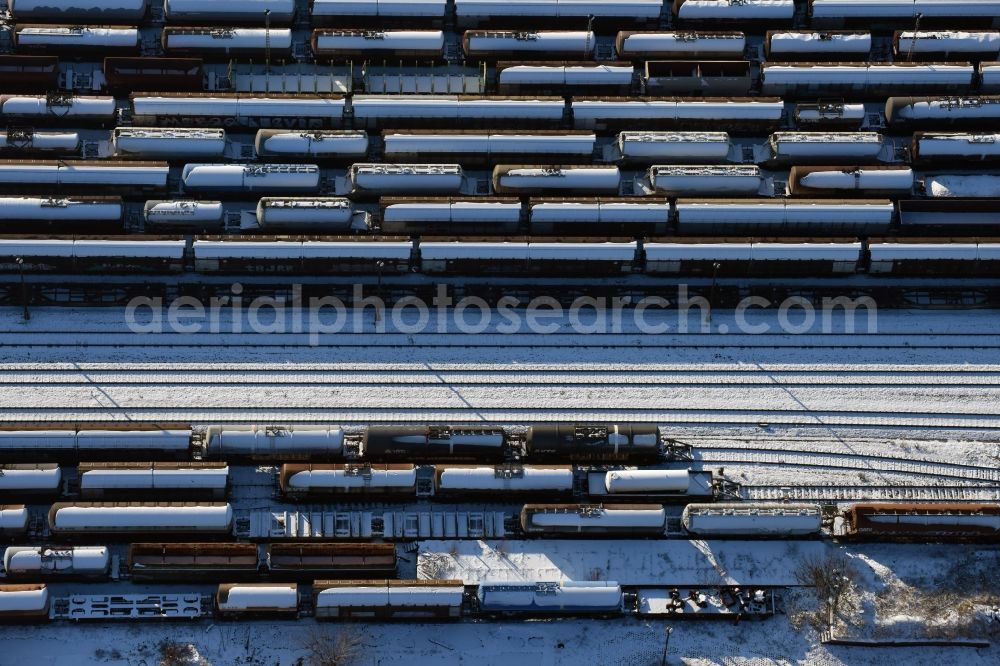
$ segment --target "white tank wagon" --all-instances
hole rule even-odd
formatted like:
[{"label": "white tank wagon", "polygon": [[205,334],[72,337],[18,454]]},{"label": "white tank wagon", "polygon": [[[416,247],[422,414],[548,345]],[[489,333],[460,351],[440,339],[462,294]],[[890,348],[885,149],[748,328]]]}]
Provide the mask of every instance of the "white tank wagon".
[{"label": "white tank wagon", "polygon": [[461,617],[465,591],[464,583],[460,580],[404,580],[348,581],[318,580],[313,584],[315,616],[319,619],[427,619],[438,620],[455,619]]},{"label": "white tank wagon", "polygon": [[682,21],[696,22],[737,21],[790,21],[794,18],[795,6],[794,0],[743,0],[736,2],[729,0],[673,0],[673,9],[675,16]]},{"label": "white tank wagon", "polygon": [[109,549],[105,546],[56,547],[48,546],[11,546],[6,549],[3,559],[4,568],[8,576],[14,578],[43,577],[105,577],[110,573],[111,559]]},{"label": "white tank wagon", "polygon": [[715,495],[712,472],[683,469],[645,469],[628,468],[606,471],[592,471],[587,474],[587,491],[592,501],[609,500],[619,502],[674,502],[694,499],[713,500]]},{"label": "white tank wagon", "polygon": [[561,64],[541,62],[539,63],[499,63],[498,68],[497,81],[501,91],[555,90],[570,87],[585,87],[595,92],[628,92],[633,83],[634,67],[630,64],[596,63]]},{"label": "white tank wagon", "polygon": [[595,24],[605,27],[655,23],[659,21],[663,7],[663,0],[518,0],[511,1],[494,0],[455,0],[455,13],[458,26],[467,27],[482,25],[509,26],[535,26],[540,24],[585,25],[590,18]]},{"label": "white tank wagon", "polygon": [[282,493],[293,498],[318,497],[334,495],[371,495],[375,494],[412,495],[416,494],[417,476],[416,468],[411,464],[348,465],[344,464],[321,465],[301,464],[284,464],[279,471],[279,483]]},{"label": "white tank wagon", "polygon": [[312,49],[315,55],[333,57],[390,55],[401,57],[440,58],[445,50],[444,32],[432,30],[360,30],[318,29],[313,32],[311,41]]},{"label": "white tank wagon", "polygon": [[188,164],[183,167],[181,180],[185,189],[192,190],[205,190],[251,192],[256,191],[313,191],[319,188],[321,177],[320,168],[314,164]]},{"label": "white tank wagon", "polygon": [[60,467],[54,463],[44,464],[8,464],[0,465],[0,496],[9,495],[40,494],[45,495],[58,494],[62,488],[62,475]]},{"label": "white tank wagon", "polygon": [[298,588],[296,583],[246,583],[244,584],[224,584],[219,586],[216,596],[216,606],[219,613],[224,616],[257,615],[279,615],[296,616],[298,612]]},{"label": "white tank wagon", "polygon": [[972,162],[993,162],[1000,159],[1000,133],[978,133],[914,132],[911,144],[911,158],[914,163],[953,163],[957,165],[966,165]]},{"label": "white tank wagon", "polygon": [[409,25],[430,23],[435,24],[443,23],[446,11],[446,0],[312,0],[310,15],[314,25],[374,24],[380,26],[388,24],[402,24]]},{"label": "white tank wagon", "polygon": [[568,581],[560,582],[527,582],[506,581],[502,582],[483,582],[478,589],[479,609],[487,615],[501,615],[509,613],[545,615],[622,614],[623,594],[621,587],[615,582]]},{"label": "white tank wagon", "polygon": [[292,45],[292,31],[286,28],[216,27],[188,27],[168,26],[162,29],[161,44],[165,52],[191,53],[205,56],[209,58],[227,56],[231,54],[264,54],[268,48],[276,55],[290,52]]},{"label": "white tank wagon", "polygon": [[155,495],[176,497],[224,499],[229,484],[229,467],[222,463],[155,463],[81,463],[78,468],[80,493],[84,498],[99,500],[112,497],[131,497]]},{"label": "white tank wagon", "polygon": [[223,157],[226,146],[226,134],[224,129],[193,128],[119,127],[112,132],[112,145],[117,157],[141,156],[162,158],[193,157]]},{"label": "white tank wagon", "polygon": [[0,622],[19,621],[44,621],[48,620],[50,601],[49,589],[43,584],[23,584],[21,585],[0,585]]},{"label": "white tank wagon", "polygon": [[364,131],[338,130],[293,131],[276,129],[262,129],[257,132],[254,145],[257,155],[261,157],[309,157],[329,159],[366,157],[369,144],[367,135]]},{"label": "white tank wagon", "polygon": [[941,19],[960,19],[964,20],[977,19],[976,23],[990,25],[1000,14],[1000,0],[809,0],[810,16],[814,25],[841,25],[845,23],[856,22],[888,21],[912,26],[918,17],[925,22],[934,22]]},{"label": "white tank wagon", "polygon": [[666,199],[643,199],[639,201],[624,199],[583,199],[571,200],[549,199],[532,199],[530,206],[530,226],[532,234],[549,234],[612,235],[621,234],[630,236],[667,233],[669,229],[670,205]]},{"label": "white tank wagon", "polygon": [[566,103],[562,97],[491,97],[440,95],[427,96],[413,95],[353,95],[352,108],[356,121],[367,127],[386,127],[401,126],[407,128],[422,126],[434,126],[446,129],[469,125],[494,128],[500,123],[516,123],[519,127],[556,125],[563,121]]},{"label": "white tank wagon", "polygon": [[256,214],[258,224],[262,230],[281,230],[346,231],[351,229],[355,214],[352,203],[346,198],[292,198],[264,197],[257,203]]},{"label": "white tank wagon", "polygon": [[786,60],[867,60],[872,49],[872,39],[870,31],[818,31],[796,30],[789,31],[773,30],[767,32],[765,40],[765,53],[768,59],[781,61]]},{"label": "white tank wagon", "polygon": [[449,234],[514,234],[519,230],[521,219],[521,202],[516,198],[478,199],[431,198],[426,199],[385,197],[381,201],[381,232],[391,234],[420,235]]},{"label": "white tank wagon", "polygon": [[1000,88],[1000,63],[996,62],[981,62],[979,65],[979,89],[984,93],[996,93]]},{"label": "white tank wagon", "polygon": [[521,194],[553,191],[562,192],[605,193],[617,194],[620,186],[621,176],[618,166],[535,166],[499,165],[493,168],[492,183],[494,191],[501,193]]},{"label": "white tank wagon", "polygon": [[527,534],[551,536],[584,534],[597,535],[662,536],[665,532],[666,512],[662,505],[654,504],[646,505],[642,504],[622,505],[613,504],[593,505],[558,504],[527,504],[522,510],[520,516],[521,529]]},{"label": "white tank wagon", "polygon": [[0,224],[45,222],[58,223],[78,222],[116,224],[121,222],[123,218],[124,206],[120,197],[48,197],[0,196]]},{"label": "white tank wagon", "polygon": [[588,31],[540,31],[534,32],[518,31],[471,30],[465,32],[462,39],[464,54],[471,59],[495,59],[499,57],[521,57],[527,55],[556,60],[569,56],[578,56],[582,59],[590,58],[596,45],[596,34]]},{"label": "white tank wagon", "polygon": [[0,504],[0,536],[15,536],[22,535],[27,532],[29,520],[29,511],[24,505]]},{"label": "white tank wagon", "polygon": [[343,123],[345,100],[341,95],[222,94],[218,93],[171,93],[149,94],[133,93],[131,99],[134,123],[159,126],[187,126],[228,127],[241,126],[257,128],[278,127],[288,129],[339,126]]},{"label": "white tank wagon", "polygon": [[79,133],[74,131],[44,131],[4,129],[0,131],[0,151],[23,152],[50,151],[64,153],[77,153],[80,148],[81,142]]},{"label": "white tank wagon", "polygon": [[73,21],[85,24],[98,24],[110,21],[132,21],[137,22],[145,17],[147,8],[147,0],[8,0],[8,7],[14,20],[20,23],[38,20]]},{"label": "white tank wagon", "polygon": [[988,174],[933,174],[925,177],[919,184],[919,191],[926,196],[937,198],[997,198],[1000,194],[1000,176]]},{"label": "white tank wagon", "polygon": [[491,495],[494,500],[517,494],[535,494],[550,495],[571,494],[574,488],[574,477],[573,468],[569,466],[536,466],[508,467],[443,465],[435,469],[435,486],[436,494],[444,496],[455,495]]},{"label": "white tank wagon", "polygon": [[887,94],[904,93],[911,90],[949,92],[969,91],[974,85],[976,69],[972,64],[922,63],[898,62],[894,63],[840,63],[834,64],[766,63],[762,64],[761,85],[762,94],[770,95],[815,97],[835,93],[867,95],[876,93]]},{"label": "white tank wagon", "polygon": [[224,221],[224,209],[222,203],[218,201],[172,200],[148,200],[143,207],[143,218],[146,225],[152,227],[194,229],[205,229],[221,227]]},{"label": "white tank wagon", "polygon": [[741,60],[746,46],[746,38],[744,32],[732,31],[620,31],[616,38],[616,51],[621,59],[643,60],[649,58],[686,59],[720,59]]},{"label": "white tank wagon", "polygon": [[117,535],[128,536],[149,534],[161,539],[171,536],[198,535],[224,535],[230,532],[233,519],[233,509],[228,503],[190,503],[168,502],[147,503],[129,502],[105,503],[84,502],[80,503],[56,503],[50,509],[48,515],[49,528],[54,535],[61,537],[85,537],[101,535]]},{"label": "white tank wagon", "polygon": [[50,95],[0,95],[0,113],[5,121],[22,120],[29,123],[79,122],[84,123],[113,123],[116,116],[116,104],[114,96],[78,96],[70,94],[54,94]]},{"label": "white tank wagon", "polygon": [[682,162],[686,164],[697,163],[721,163],[728,160],[731,147],[730,136],[725,132],[687,132],[625,131],[618,134],[616,140],[616,146],[621,159],[628,162],[657,161]]},{"label": "white tank wagon", "polygon": [[876,132],[776,132],[769,136],[766,144],[770,154],[769,161],[785,164],[866,164],[878,162],[882,158],[885,145],[884,137]]},{"label": "white tank wagon", "polygon": [[125,26],[67,26],[17,25],[14,36],[18,51],[35,50],[57,51],[61,49],[69,49],[75,52],[94,49],[105,50],[137,50],[139,46],[139,31],[137,27]]},{"label": "white tank wagon", "polygon": [[11,188],[44,189],[50,187],[83,188],[103,187],[118,190],[161,190],[166,189],[170,166],[164,162],[133,162],[74,160],[58,161],[32,160],[0,160],[0,188]]},{"label": "white tank wagon", "polygon": [[411,242],[393,241],[225,241],[213,241],[195,240],[194,247],[196,270],[211,273],[279,272],[284,273],[355,273],[362,274],[401,273],[408,270],[412,247]]},{"label": "white tank wagon", "polygon": [[725,126],[730,132],[755,131],[776,128],[781,122],[784,110],[784,102],[778,98],[650,98],[639,100],[628,98],[598,98],[574,97],[572,101],[573,122],[577,128],[611,128],[648,130],[652,128],[689,129],[704,131],[706,126],[716,125]]},{"label": "white tank wagon", "polygon": [[697,201],[680,199],[675,203],[678,232],[685,235],[732,233],[750,235],[767,232],[793,236],[800,233],[865,235],[887,232],[892,224],[895,209],[892,201],[887,200],[840,202],[826,201],[767,200]]},{"label": "white tank wagon", "polygon": [[164,14],[169,22],[198,22],[202,21],[219,22],[227,25],[231,23],[246,23],[263,24],[265,11],[269,11],[269,18],[272,23],[286,24],[292,21],[295,11],[295,0],[209,0],[164,0]]},{"label": "white tank wagon", "polygon": [[889,97],[886,102],[885,115],[888,124],[894,128],[908,128],[933,129],[952,126],[971,126],[977,131],[1000,127],[1000,96],[932,97]]},{"label": "white tank wagon", "polygon": [[757,196],[763,193],[765,185],[765,179],[759,167],[751,165],[654,165],[649,168],[648,177],[651,185],[657,193],[672,196],[704,195],[711,196]]},{"label": "white tank wagon", "polygon": [[995,30],[983,31],[958,31],[950,30],[928,31],[901,31],[894,32],[893,47],[896,58],[906,58],[951,57],[957,59],[978,59],[989,58],[996,59],[1000,54],[1000,31]]},{"label": "white tank wagon", "polygon": [[717,503],[713,504],[688,504],[682,513],[681,524],[687,532],[701,536],[714,537],[752,537],[779,538],[819,536],[822,525],[822,507],[816,504],[757,503]]},{"label": "white tank wagon", "polygon": [[[10,430],[0,430],[0,456],[9,457],[13,456],[24,457],[64,456],[84,458],[91,456],[112,455],[119,457],[128,452],[141,453],[147,456],[186,457],[190,451],[192,432],[188,429],[131,430]],[[155,245],[156,241],[142,241],[141,246],[148,246],[151,254],[165,248],[182,255],[185,241],[172,242],[167,248]],[[116,249],[114,244],[105,242],[107,255],[112,257]],[[34,252],[52,252],[65,251],[60,245],[49,251],[42,247]],[[17,251],[9,245],[0,249],[4,254]],[[32,241],[36,243],[59,243],[59,241]],[[26,257],[35,256],[25,252]]]},{"label": "white tank wagon", "polygon": [[384,164],[353,164],[348,171],[346,179],[350,194],[358,196],[389,194],[434,194],[459,193],[465,181],[465,176],[461,166],[457,164]]},{"label": "white tank wagon", "polygon": [[860,103],[823,102],[819,103],[797,104],[792,114],[796,123],[800,128],[831,127],[846,127],[855,128],[859,127],[866,117],[865,105]]},{"label": "white tank wagon", "polygon": [[341,458],[344,442],[344,430],[336,426],[210,426],[205,433],[208,455],[214,458],[228,459],[232,457],[270,459]]},{"label": "white tank wagon", "polygon": [[914,186],[914,174],[910,167],[861,167],[841,168],[833,167],[792,167],[789,174],[789,195],[794,196],[843,196],[854,193],[899,195],[911,192]]},{"label": "white tank wagon", "polygon": [[427,130],[422,132],[387,131],[382,133],[385,157],[392,159],[416,158],[421,159],[437,156],[465,161],[488,162],[496,156],[514,156],[535,155],[575,160],[590,160],[593,156],[597,142],[596,134],[589,132],[558,131],[508,132]]},{"label": "white tank wagon", "polygon": [[923,277],[941,275],[967,276],[971,274],[995,275],[1000,268],[1000,244],[982,243],[873,243],[869,244],[870,260],[869,272],[873,274],[911,275]]},{"label": "white tank wagon", "polygon": [[645,243],[646,273],[655,274],[676,274],[681,273],[697,275],[740,276],[751,274],[769,276],[802,274],[811,276],[854,272],[858,269],[861,256],[861,243],[749,243]]}]

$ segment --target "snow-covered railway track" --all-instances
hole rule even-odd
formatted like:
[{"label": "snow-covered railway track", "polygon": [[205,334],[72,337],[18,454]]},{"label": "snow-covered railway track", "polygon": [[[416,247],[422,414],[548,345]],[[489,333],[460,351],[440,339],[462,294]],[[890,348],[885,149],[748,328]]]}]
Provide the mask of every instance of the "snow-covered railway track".
[{"label": "snow-covered railway track", "polygon": [[695,448],[695,461],[715,465],[757,465],[817,468],[836,470],[849,470],[894,473],[907,475],[965,479],[971,482],[1000,483],[1000,469],[964,464],[841,453],[810,451],[771,450],[767,451],[752,451],[740,448],[713,447],[709,449]]},{"label": "snow-covered railway track", "polygon": [[868,501],[969,502],[992,502],[1000,500],[1000,488],[971,487],[967,485],[918,486],[889,486],[805,485],[755,485],[743,487],[742,492],[744,499],[756,501],[810,501],[829,502]]}]

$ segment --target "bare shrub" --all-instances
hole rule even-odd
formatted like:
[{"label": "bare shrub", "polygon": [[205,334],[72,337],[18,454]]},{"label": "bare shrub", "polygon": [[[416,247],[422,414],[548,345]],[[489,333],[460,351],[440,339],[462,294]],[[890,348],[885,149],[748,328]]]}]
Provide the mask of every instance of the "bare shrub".
[{"label": "bare shrub", "polygon": [[354,663],[363,655],[363,644],[359,632],[349,625],[332,634],[327,633],[318,627],[308,634],[305,640],[304,649],[308,655],[306,663],[310,666],[349,666]]},{"label": "bare shrub", "polygon": [[860,595],[857,589],[857,572],[846,557],[838,553],[829,553],[825,555],[806,557],[795,572],[795,577],[799,584],[812,588],[814,596],[819,603],[818,609],[813,612],[809,622],[818,630],[826,628],[833,629],[838,620],[851,624],[855,623],[854,616],[860,609]]}]

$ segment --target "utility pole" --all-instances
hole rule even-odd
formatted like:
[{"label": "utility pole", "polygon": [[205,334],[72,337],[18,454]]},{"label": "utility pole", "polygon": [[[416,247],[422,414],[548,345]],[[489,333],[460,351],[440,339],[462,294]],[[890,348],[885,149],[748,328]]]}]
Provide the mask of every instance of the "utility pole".
[{"label": "utility pole", "polygon": [[[376,261],[377,271],[377,295],[380,302],[382,302],[382,278],[384,265],[384,261],[380,260]],[[376,329],[380,318],[380,310],[379,305],[376,305],[375,316]]]},{"label": "utility pole", "polygon": [[712,281],[710,289],[709,300],[709,309],[707,317],[707,322],[710,323],[712,319],[712,309],[714,308],[716,287],[717,275],[722,263],[718,262],[713,262],[713,268]]},{"label": "utility pole", "polygon": [[270,75],[271,46],[270,33],[270,17],[271,11],[268,7],[264,12],[265,24],[265,77]]},{"label": "utility pole", "polygon": [[28,321],[31,319],[28,304],[28,298],[23,265],[24,261],[22,257],[16,257],[15,260],[19,268],[20,277],[21,295],[23,307],[23,320]]},{"label": "utility pole", "polygon": [[671,626],[667,626],[665,629],[665,635],[666,633],[664,648],[661,659],[660,666],[667,666],[668,660],[669,641],[673,630]]}]

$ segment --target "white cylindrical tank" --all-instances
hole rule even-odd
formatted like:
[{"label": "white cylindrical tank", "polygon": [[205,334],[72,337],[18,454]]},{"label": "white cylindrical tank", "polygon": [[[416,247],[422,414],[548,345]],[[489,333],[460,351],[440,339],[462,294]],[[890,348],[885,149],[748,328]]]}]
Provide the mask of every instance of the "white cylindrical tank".
[{"label": "white cylindrical tank", "polygon": [[56,465],[14,465],[10,466],[0,466],[0,492],[56,492],[61,488],[62,480],[61,469]]},{"label": "white cylindrical tank", "polygon": [[112,144],[117,155],[139,155],[153,157],[221,157],[224,153],[226,145],[226,130],[209,128],[201,129],[127,127],[115,129],[112,135]]},{"label": "white cylindrical tank", "polygon": [[624,493],[672,493],[683,494],[689,491],[690,475],[688,470],[635,470],[617,470],[607,472],[605,476],[605,488],[609,494]]},{"label": "white cylindrical tank", "polygon": [[790,20],[794,17],[795,7],[794,0],[741,0],[737,3],[730,0],[682,0],[676,10],[676,17],[682,20],[699,20],[703,21],[720,20],[730,21],[739,20]]},{"label": "white cylindrical tank", "polygon": [[364,157],[368,150],[368,135],[362,131],[348,131],[328,130],[306,131],[270,130],[264,129],[257,132],[255,145],[258,155],[286,155],[326,157]]},{"label": "white cylindrical tank", "polygon": [[52,98],[45,96],[13,95],[0,97],[2,101],[2,115],[6,117],[13,116],[52,116],[76,119],[91,119],[114,120],[116,105],[114,97],[106,96],[85,97],[81,96],[70,96],[62,98]]},{"label": "white cylindrical tank", "polygon": [[702,162],[725,162],[728,158],[730,147],[730,138],[727,132],[682,132],[626,131],[618,134],[617,143],[620,154],[625,159],[655,159],[667,161]]},{"label": "white cylindrical tank", "polygon": [[47,616],[49,605],[49,590],[43,585],[0,585],[0,618],[15,617],[33,617],[38,618]]},{"label": "white cylindrical tank", "polygon": [[713,536],[755,536],[759,537],[780,536],[805,536],[819,533],[822,525],[822,510],[819,505],[811,504],[722,503],[718,504],[689,504],[683,511],[681,523],[685,529],[694,534]]},{"label": "white cylindrical tank", "polygon": [[638,56],[664,58],[721,58],[741,61],[746,45],[746,38],[743,32],[711,32],[667,31],[665,32],[639,32],[619,33],[617,48],[619,55],[623,57]]},{"label": "white cylindrical tank", "polygon": [[306,228],[316,226],[327,228],[349,228],[352,223],[354,212],[351,202],[343,198],[279,198],[267,197],[261,199],[257,206],[256,213],[259,226],[266,229],[297,228]]},{"label": "white cylindrical tank", "polygon": [[768,144],[775,157],[792,160],[817,162],[822,163],[824,159],[852,160],[864,161],[877,159],[882,151],[884,143],[882,136],[875,132],[776,132],[769,137]]},{"label": "white cylindrical tank", "polygon": [[216,457],[230,455],[252,455],[275,456],[306,454],[314,454],[318,456],[339,454],[342,450],[344,441],[344,431],[338,427],[313,427],[305,426],[276,428],[224,426],[210,429],[207,435],[209,452]]},{"label": "white cylindrical tank", "polygon": [[545,167],[507,167],[497,166],[494,173],[494,184],[497,191],[510,190],[580,190],[591,192],[617,192],[620,184],[620,173],[618,167],[599,167],[585,168],[563,167],[559,168]]},{"label": "white cylindrical tank", "polygon": [[273,28],[269,30],[262,28],[169,28],[164,31],[163,41],[165,51],[175,50],[220,53],[255,51],[265,51],[268,47],[276,51],[289,51],[292,45],[292,34],[290,29]]},{"label": "white cylindrical tank", "polygon": [[0,534],[18,534],[23,533],[27,530],[29,518],[29,513],[26,507],[22,505],[0,505]]},{"label": "white cylindrical tank", "polygon": [[871,33],[866,31],[858,31],[837,33],[814,31],[775,31],[768,34],[767,40],[769,52],[772,56],[797,55],[817,56],[822,54],[864,56],[871,51],[872,42]]},{"label": "white cylindrical tank", "polygon": [[443,31],[425,30],[392,30],[380,31],[358,30],[316,30],[313,37],[314,53],[321,54],[380,52],[384,51],[411,54],[439,55],[444,49],[445,40]]},{"label": "white cylindrical tank", "polygon": [[484,202],[470,201],[452,201],[445,203],[422,202],[404,203],[393,203],[385,206],[382,215],[383,223],[453,222],[486,223],[503,223],[515,225],[520,221],[521,203]]},{"label": "white cylindrical tank", "polygon": [[263,23],[264,11],[270,11],[270,21],[284,23],[292,20],[295,12],[295,0],[209,0],[164,0],[164,13],[167,19],[173,21],[217,21],[221,22],[232,21]]},{"label": "white cylindrical tank", "polygon": [[72,152],[77,151],[80,146],[80,138],[78,132],[64,131],[33,131],[27,134],[20,135],[0,129],[0,150],[7,148],[21,150],[46,150]]},{"label": "white cylindrical tank", "polygon": [[131,504],[123,506],[107,505],[67,505],[54,507],[50,527],[53,532],[208,532],[226,532],[231,528],[233,512],[230,504],[182,505]]},{"label": "white cylindrical tank", "polygon": [[166,188],[169,171],[169,166],[164,163],[129,164],[124,162],[109,163],[77,161],[73,162],[49,162],[23,163],[11,162],[0,165],[0,183],[16,185],[84,185],[121,187],[126,186],[160,188]]},{"label": "white cylindrical tank", "polygon": [[464,174],[460,165],[385,164],[354,164],[349,171],[347,178],[353,192],[384,193],[398,194],[439,192],[444,193],[458,193],[464,182]]},{"label": "white cylindrical tank", "polygon": [[142,490],[162,489],[167,490],[223,490],[227,487],[229,467],[201,469],[196,468],[182,469],[161,469],[153,468],[119,469],[105,469],[87,470],[80,474],[80,489],[85,495],[96,491],[129,489]]},{"label": "white cylindrical tank", "polygon": [[564,492],[573,490],[573,473],[572,469],[522,467],[515,475],[498,474],[494,467],[475,467],[471,468],[449,467],[439,471],[438,491],[510,491],[515,492],[540,491]]},{"label": "white cylindrical tank", "polygon": [[317,165],[303,164],[186,164],[182,172],[182,180],[185,188],[194,189],[215,189],[252,191],[263,190],[308,190],[318,188],[320,183],[320,170]]},{"label": "white cylindrical tank", "polygon": [[862,168],[849,170],[812,171],[801,176],[797,182],[800,186],[812,189],[833,190],[848,190],[911,191],[914,182],[912,169],[906,168],[880,169],[867,169]]},{"label": "white cylindrical tank", "polygon": [[372,468],[362,475],[352,470],[342,469],[315,469],[296,472],[287,479],[287,487],[289,491],[335,491],[397,489],[413,489],[416,484],[416,469],[412,467],[408,469],[382,469]]},{"label": "white cylindrical tank", "polygon": [[245,584],[225,585],[221,586],[217,598],[218,609],[222,612],[276,612],[283,611],[290,612],[298,610],[298,595],[296,583],[288,584]]},{"label": "white cylindrical tank", "polygon": [[109,550],[106,546],[84,546],[65,548],[45,546],[11,546],[5,551],[3,560],[5,569],[10,576],[27,575],[75,575],[92,576],[108,574],[111,560]]},{"label": "white cylindrical tank", "polygon": [[149,200],[144,206],[144,219],[147,224],[162,226],[180,226],[222,224],[224,212],[222,203],[217,201]]},{"label": "white cylindrical tank", "polygon": [[757,195],[765,182],[758,166],[697,166],[679,165],[677,166],[652,166],[649,171],[650,182],[658,192],[679,196],[700,194],[711,195],[740,195],[744,196]]},{"label": "white cylindrical tank", "polygon": [[957,159],[970,161],[1000,158],[1000,133],[983,133],[979,134],[959,133],[938,133],[923,132],[914,134],[914,159]]},{"label": "white cylindrical tank", "polygon": [[518,53],[570,54],[586,59],[592,52],[596,43],[596,37],[593,32],[581,31],[551,31],[529,32],[499,31],[471,31],[465,35],[465,47],[468,55],[480,55]]},{"label": "white cylindrical tank", "polygon": [[16,28],[16,39],[18,47],[43,47],[58,48],[62,47],[83,48],[137,48],[139,44],[139,29],[131,27],[90,26],[24,26]]},{"label": "white cylindrical tank", "polygon": [[490,154],[514,155],[519,154],[532,154],[588,156],[593,153],[597,136],[592,134],[574,135],[551,135],[509,132],[505,133],[484,132],[445,134],[406,132],[393,132],[384,134],[384,151],[387,156],[396,155],[400,156],[438,154],[460,154],[488,158]]},{"label": "white cylindrical tank", "polygon": [[92,199],[67,197],[53,198],[0,196],[0,221],[47,221],[116,222],[121,220],[123,215],[123,205],[120,200],[108,199]]},{"label": "white cylindrical tank", "polygon": [[8,6],[13,18],[19,22],[41,19],[77,20],[87,23],[97,23],[109,21],[137,21],[145,16],[147,4],[147,0],[8,0]]},{"label": "white cylindrical tank", "polygon": [[665,525],[666,513],[664,509],[601,509],[588,515],[583,515],[576,512],[537,512],[532,514],[530,518],[532,525],[541,528],[592,528],[596,529],[609,528],[638,528],[655,529]]}]

